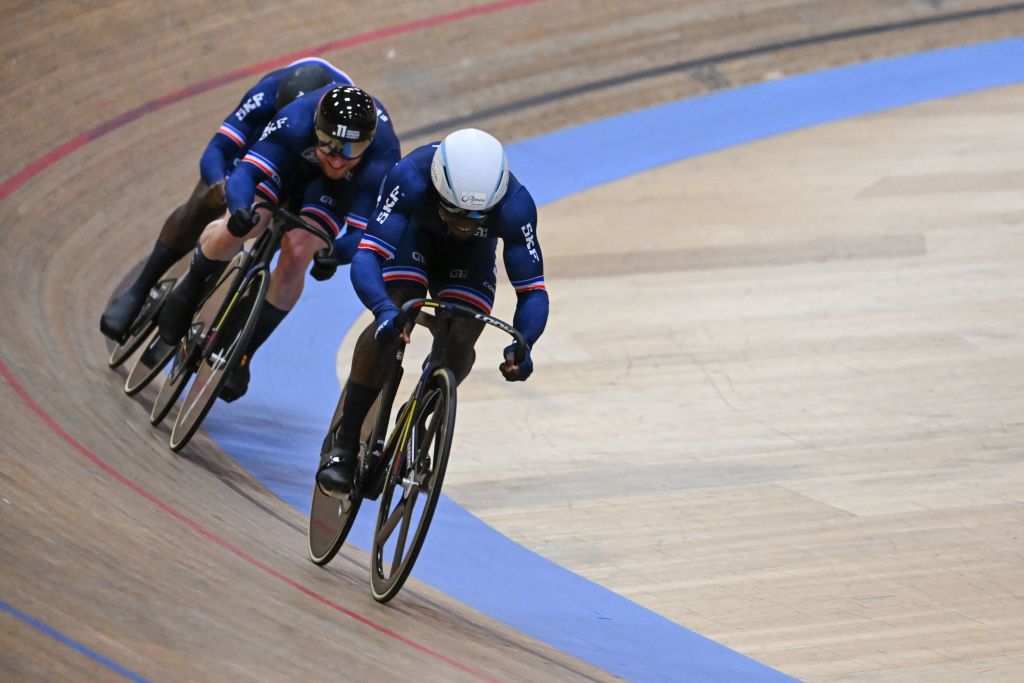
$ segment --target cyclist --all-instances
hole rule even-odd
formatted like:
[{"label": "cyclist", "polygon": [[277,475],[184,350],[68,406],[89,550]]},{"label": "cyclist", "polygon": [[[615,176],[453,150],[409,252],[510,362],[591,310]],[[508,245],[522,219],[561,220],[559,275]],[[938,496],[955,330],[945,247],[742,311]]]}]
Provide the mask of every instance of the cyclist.
[{"label": "cyclist", "polygon": [[[254,201],[287,202],[309,223],[320,227],[336,237],[335,248],[339,263],[348,263],[360,241],[384,175],[400,158],[399,142],[384,106],[358,87],[330,85],[299,97],[276,115],[231,174],[225,190],[229,214],[207,226],[194,253],[189,270],[170,292],[158,318],[161,339],[174,344],[186,333],[205,288],[236,254],[245,239],[256,236],[269,224],[270,211],[250,209]],[[222,388],[220,397],[231,402],[245,393],[249,382],[251,357],[293,307],[303,290],[305,271],[323,242],[311,234],[296,230],[285,234],[262,311],[241,362]],[[333,274],[335,266],[317,262],[311,273],[321,280]],[[348,230],[339,237],[343,226]]]},{"label": "cyclist", "polygon": [[[457,300],[489,315],[495,293],[497,240],[502,239],[504,265],[518,298],[513,325],[523,333],[527,344],[517,365],[515,343],[506,348],[499,369],[507,381],[525,381],[534,370],[529,351],[545,329],[549,308],[541,251],[536,235],[537,213],[531,194],[510,172],[502,144],[488,133],[474,129],[462,129],[449,134],[442,142],[421,146],[402,159],[386,176],[372,220],[352,260],[351,277],[358,296],[376,318],[358,337],[345,390],[338,440],[330,452],[323,455],[317,481],[324,494],[337,496],[350,490],[359,447],[359,431],[365,417],[392,368],[398,339],[409,340],[396,321],[401,303],[425,295],[427,288],[437,298]],[[461,318],[453,322],[446,358],[459,382],[468,375],[475,360],[474,345],[485,323]]]},{"label": "cyclist", "polygon": [[125,292],[111,301],[101,317],[100,327],[103,334],[117,342],[122,342],[143,305],[149,291],[172,265],[193,248],[206,225],[225,213],[225,182],[233,168],[277,112],[301,94],[312,91],[331,83],[353,84],[347,74],[325,60],[314,58],[306,58],[266,74],[243,95],[237,107],[225,119],[208,144],[200,160],[200,178],[190,196],[168,216],[149,256],[140,273]]}]

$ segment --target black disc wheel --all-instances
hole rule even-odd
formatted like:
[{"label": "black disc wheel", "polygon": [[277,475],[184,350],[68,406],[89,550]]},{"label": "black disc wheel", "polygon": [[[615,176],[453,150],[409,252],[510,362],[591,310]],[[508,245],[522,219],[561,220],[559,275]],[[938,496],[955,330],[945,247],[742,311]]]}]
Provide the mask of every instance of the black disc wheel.
[{"label": "black disc wheel", "polygon": [[[324,566],[332,560],[343,545],[355,519],[363,498],[363,480],[361,475],[356,483],[357,489],[339,499],[326,495],[314,482],[308,530],[308,548],[310,561],[319,566]],[[358,468],[364,469],[367,445],[371,440],[372,428],[378,417],[380,397],[377,397],[369,410],[361,431],[361,450]],[[322,453],[328,453],[336,441],[340,427],[341,410],[345,399],[345,391],[343,390],[337,404],[330,428],[322,446]]]},{"label": "black disc wheel", "polygon": [[324,566],[333,559],[344,543],[357,515],[362,499],[356,492],[351,492],[338,499],[326,495],[314,484],[308,531],[309,549],[309,558],[315,565]]},{"label": "black disc wheel", "polygon": [[270,281],[270,272],[264,269],[256,271],[240,291],[236,290],[214,320],[204,337],[203,350],[191,386],[181,404],[170,438],[170,448],[178,452],[186,445],[198,429],[218,396],[229,375],[239,364],[246,352],[265,300]]},{"label": "black disc wheel", "polygon": [[383,603],[390,600],[399,592],[410,573],[424,541],[439,498],[452,441],[456,411],[456,381],[448,368],[438,368],[429,377],[411,415],[412,424],[407,441],[392,454],[382,492],[371,552],[371,592],[375,600]]},{"label": "black disc wheel", "polygon": [[154,323],[141,353],[135,360],[130,369],[124,385],[124,390],[127,395],[132,396],[144,389],[160,372],[168,363],[174,355],[175,347],[163,342]]},{"label": "black disc wheel", "polygon": [[128,336],[123,342],[114,347],[108,360],[108,366],[112,369],[119,367],[141,346],[145,343],[156,327],[156,317],[164,299],[175,283],[175,278],[163,280],[150,290],[140,311],[129,329]]}]

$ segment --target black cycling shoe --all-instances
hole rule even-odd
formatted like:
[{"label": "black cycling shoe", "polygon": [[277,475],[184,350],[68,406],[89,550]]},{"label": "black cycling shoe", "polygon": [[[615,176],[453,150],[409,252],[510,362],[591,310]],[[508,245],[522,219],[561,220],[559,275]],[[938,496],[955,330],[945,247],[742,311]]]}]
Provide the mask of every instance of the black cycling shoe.
[{"label": "black cycling shoe", "polygon": [[331,497],[338,498],[350,491],[354,480],[355,468],[358,461],[358,450],[335,445],[327,455],[325,460],[316,475],[317,484],[323,494]]},{"label": "black cycling shoe", "polygon": [[244,357],[241,362],[228,376],[219,393],[219,398],[227,402],[231,402],[241,397],[246,393],[250,379],[250,374],[248,358]]},{"label": "black cycling shoe", "polygon": [[112,300],[103,313],[100,322],[100,330],[105,336],[118,343],[124,342],[127,337],[132,324],[141,310],[146,300],[146,293],[139,295],[129,290]]},{"label": "black cycling shoe", "polygon": [[172,289],[168,294],[158,316],[158,324],[160,337],[166,343],[176,346],[189,329],[201,291],[198,297],[193,297],[179,284]]}]

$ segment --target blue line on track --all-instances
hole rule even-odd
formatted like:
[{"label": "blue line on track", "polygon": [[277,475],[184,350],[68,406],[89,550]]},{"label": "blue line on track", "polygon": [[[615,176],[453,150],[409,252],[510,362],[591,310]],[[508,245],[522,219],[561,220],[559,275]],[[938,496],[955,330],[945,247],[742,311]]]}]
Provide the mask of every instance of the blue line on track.
[{"label": "blue line on track", "polygon": [[63,644],[79,652],[128,679],[140,683],[148,683],[148,680],[117,663],[92,650],[49,626],[18,610],[6,602],[0,599],[0,609],[10,614]]},{"label": "blue line on track", "polygon": [[[528,186],[541,205],[584,190],[666,164],[789,131],[893,108],[1024,81],[1024,39],[1019,38],[877,61],[773,81],[655,107],[559,131],[508,146],[513,171]],[[787,676],[705,638],[560,567],[507,539],[447,498],[439,507],[414,575],[466,604],[609,672],[634,681],[705,681],[746,683],[794,680]],[[218,443],[284,500],[306,514],[321,439],[331,416],[339,389],[334,370],[337,349],[347,329],[362,310],[343,269],[330,283],[310,282],[299,305],[258,355],[248,396],[234,405],[218,404],[205,426]],[[363,509],[350,541],[367,549],[374,509]]]}]

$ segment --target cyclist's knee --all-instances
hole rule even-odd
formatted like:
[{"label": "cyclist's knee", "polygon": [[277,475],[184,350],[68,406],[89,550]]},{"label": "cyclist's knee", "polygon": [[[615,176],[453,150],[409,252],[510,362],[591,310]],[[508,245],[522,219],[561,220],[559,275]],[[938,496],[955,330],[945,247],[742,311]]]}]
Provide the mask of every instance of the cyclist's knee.
[{"label": "cyclist's knee", "polygon": [[306,254],[290,245],[282,244],[277,264],[274,273],[275,277],[280,277],[290,282],[304,277],[305,270],[312,258],[312,254]]}]

